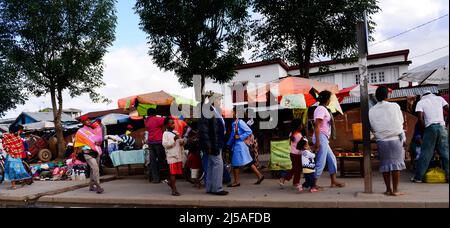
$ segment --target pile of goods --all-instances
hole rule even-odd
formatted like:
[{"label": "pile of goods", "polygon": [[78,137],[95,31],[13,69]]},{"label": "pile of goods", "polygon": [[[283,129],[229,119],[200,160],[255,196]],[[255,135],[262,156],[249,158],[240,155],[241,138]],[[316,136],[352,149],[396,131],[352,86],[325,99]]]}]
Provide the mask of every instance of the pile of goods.
[{"label": "pile of goods", "polygon": [[87,179],[89,174],[88,166],[85,164],[80,164],[72,165],[70,160],[64,164],[63,162],[55,163],[54,162],[32,165],[31,168],[32,176],[35,181],[65,181],[69,180],[76,181],[82,181]]}]

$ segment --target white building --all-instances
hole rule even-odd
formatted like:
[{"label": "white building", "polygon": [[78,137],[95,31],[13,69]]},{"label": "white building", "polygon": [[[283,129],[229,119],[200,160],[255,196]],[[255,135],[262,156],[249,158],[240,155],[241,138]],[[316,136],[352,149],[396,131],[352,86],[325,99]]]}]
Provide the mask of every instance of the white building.
[{"label": "white building", "polygon": [[[232,94],[232,85],[251,83],[269,83],[288,76],[300,76],[299,66],[288,66],[284,61],[277,59],[278,60],[265,61],[250,63],[238,66],[236,69],[237,73],[233,80],[225,85],[218,85],[211,81],[207,81],[206,90],[224,93],[226,97]],[[409,66],[412,62],[409,59],[410,50],[402,50],[398,51],[368,55],[369,75],[369,83],[373,85],[385,85],[393,88],[406,87],[410,84],[406,82],[399,82],[399,77],[408,71]],[[337,84],[341,89],[350,87],[360,83],[358,62],[344,64],[337,61],[327,61],[312,63],[310,71],[310,78],[315,80]]]}]

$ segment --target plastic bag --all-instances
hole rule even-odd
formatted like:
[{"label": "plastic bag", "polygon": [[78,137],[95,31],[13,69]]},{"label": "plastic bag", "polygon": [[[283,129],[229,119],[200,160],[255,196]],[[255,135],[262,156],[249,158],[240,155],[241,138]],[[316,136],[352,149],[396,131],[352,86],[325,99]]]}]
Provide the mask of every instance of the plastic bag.
[{"label": "plastic bag", "polygon": [[431,168],[425,175],[425,181],[426,183],[435,184],[439,184],[446,183],[446,176],[445,171],[440,168]]}]

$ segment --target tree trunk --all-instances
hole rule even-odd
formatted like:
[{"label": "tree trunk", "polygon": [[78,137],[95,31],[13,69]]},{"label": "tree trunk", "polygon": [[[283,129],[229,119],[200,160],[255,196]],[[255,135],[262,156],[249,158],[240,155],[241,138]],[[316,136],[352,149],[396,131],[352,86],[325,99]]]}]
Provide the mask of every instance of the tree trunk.
[{"label": "tree trunk", "polygon": [[304,51],[303,48],[303,39],[298,38],[296,39],[298,52],[297,57],[298,58],[297,60],[299,67],[299,71],[300,77],[304,77],[305,71]]},{"label": "tree trunk", "polygon": [[63,101],[62,94],[62,90],[58,88],[58,96],[57,94],[58,102],[58,107],[57,114],[55,120],[55,127],[57,138],[58,157],[61,158],[65,157],[64,156],[65,150],[65,142],[63,133],[62,118]]},{"label": "tree trunk", "polygon": [[310,74],[311,56],[313,44],[313,40],[311,38],[307,38],[306,41],[304,53],[304,77],[306,78],[310,78]]}]

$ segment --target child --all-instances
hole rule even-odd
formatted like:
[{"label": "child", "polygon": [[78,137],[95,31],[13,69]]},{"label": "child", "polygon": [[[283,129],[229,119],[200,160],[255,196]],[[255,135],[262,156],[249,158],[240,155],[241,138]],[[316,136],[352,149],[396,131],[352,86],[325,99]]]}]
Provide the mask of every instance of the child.
[{"label": "child", "polygon": [[164,125],[166,126],[166,130],[163,135],[162,145],[165,148],[167,160],[170,168],[170,180],[167,184],[171,187],[173,196],[180,196],[181,194],[177,191],[176,184],[176,175],[183,175],[183,154],[184,150],[183,148],[185,141],[181,139],[178,133],[174,129],[175,124],[173,118],[166,118],[164,121]]},{"label": "child", "polygon": [[290,136],[291,151],[290,156],[292,163],[292,169],[288,171],[287,175],[283,176],[280,180],[279,183],[281,188],[284,188],[285,182],[290,180],[293,179],[293,185],[296,189],[300,185],[302,169],[302,159],[301,150],[297,150],[297,145],[300,140],[304,138],[302,133],[304,129],[302,123],[297,123],[299,124],[294,124],[295,127],[293,128],[291,133]]},{"label": "child", "polygon": [[191,172],[191,179],[194,184],[194,187],[201,189],[202,185],[200,179],[202,164],[200,153],[199,134],[196,121],[191,124],[192,128],[188,129],[186,133],[187,143],[185,147],[189,150],[189,153],[186,166],[190,168]]},{"label": "child", "polygon": [[305,182],[302,187],[300,184],[298,187],[299,192],[303,192],[303,188],[311,189],[310,190],[311,193],[315,193],[319,191],[318,190],[315,185],[315,162],[314,160],[316,156],[315,154],[311,152],[308,144],[308,140],[306,138],[302,138],[297,144],[297,148],[300,152],[301,150],[302,158],[302,163],[303,171],[305,179]]}]

